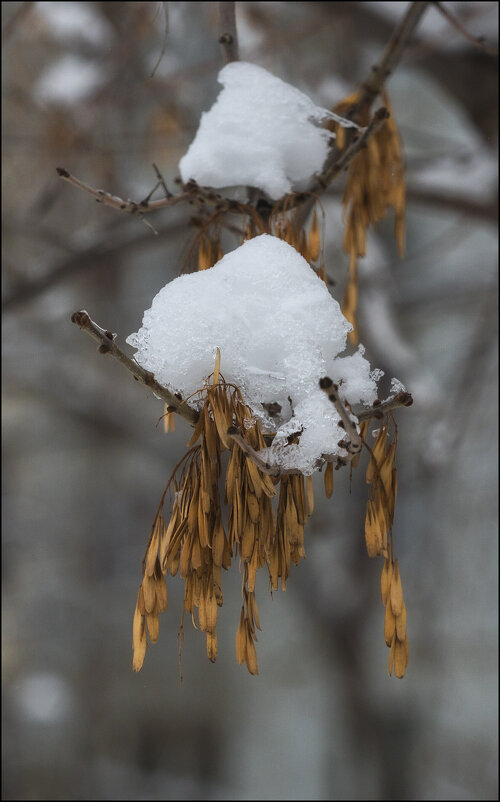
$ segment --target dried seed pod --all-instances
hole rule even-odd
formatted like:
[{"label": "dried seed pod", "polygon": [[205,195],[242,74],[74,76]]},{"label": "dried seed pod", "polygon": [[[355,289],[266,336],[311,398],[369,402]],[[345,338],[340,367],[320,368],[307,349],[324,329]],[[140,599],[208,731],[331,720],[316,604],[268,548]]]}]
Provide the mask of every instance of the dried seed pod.
[{"label": "dried seed pod", "polygon": [[407,656],[407,650],[405,646],[405,642],[402,642],[396,639],[393,645],[394,651],[394,672],[396,677],[401,678],[405,675],[405,673],[408,661]]},{"label": "dried seed pod", "polygon": [[314,492],[312,476],[307,476],[306,479],[307,501],[307,514],[308,516],[312,515],[314,508]]},{"label": "dried seed pod", "polygon": [[134,615],[133,626],[133,671],[139,671],[142,667],[146,651],[145,617],[140,612],[137,604]]},{"label": "dried seed pod", "polygon": [[159,620],[158,616],[148,615],[147,614],[146,619],[147,627],[150,639],[152,643],[156,643],[158,639],[159,635]]},{"label": "dried seed pod", "polygon": [[241,665],[246,659],[246,644],[247,634],[244,616],[244,607],[242,606],[240,614],[240,619],[236,635],[236,656],[237,662]]},{"label": "dried seed pod", "polygon": [[406,611],[406,607],[403,601],[402,609],[401,613],[396,617],[396,633],[398,640],[402,642],[406,640],[406,617],[407,619]]},{"label": "dried seed pod", "polygon": [[381,589],[382,601],[384,605],[386,605],[389,597],[390,588],[393,570],[392,563],[390,559],[385,559],[384,564],[382,571],[381,578]]},{"label": "dried seed pod", "polygon": [[318,261],[320,250],[320,235],[319,226],[316,208],[315,207],[313,214],[309,236],[308,247],[310,260],[314,262]]},{"label": "dried seed pod", "polygon": [[373,510],[373,502],[368,499],[365,523],[365,540],[368,556],[372,558],[379,554],[383,544],[380,528],[375,514]]},{"label": "dried seed pod", "polygon": [[401,614],[403,607],[403,596],[402,585],[399,571],[398,562],[396,559],[393,566],[393,576],[391,581],[390,596],[390,600],[393,613],[396,617]]},{"label": "dried seed pod", "polygon": [[218,649],[217,648],[217,635],[215,631],[211,632],[209,630],[206,634],[207,657],[212,663],[216,663]]}]

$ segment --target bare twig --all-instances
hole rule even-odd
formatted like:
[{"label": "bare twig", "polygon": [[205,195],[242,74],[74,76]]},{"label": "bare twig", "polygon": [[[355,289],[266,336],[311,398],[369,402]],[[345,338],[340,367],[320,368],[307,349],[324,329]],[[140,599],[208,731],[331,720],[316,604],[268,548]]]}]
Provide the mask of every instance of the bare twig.
[{"label": "bare twig", "polygon": [[475,37],[467,31],[456,17],[440,2],[433,2],[434,7],[446,18],[448,22],[474,46],[484,52],[491,56],[498,56],[498,50],[487,45],[483,36],[479,37]]},{"label": "bare twig", "polygon": [[355,426],[338,394],[338,387],[329,377],[325,377],[320,380],[319,385],[321,389],[325,391],[329,399],[335,407],[340,417],[348,439],[346,446],[346,450],[353,456],[359,453],[362,447],[362,440]]},{"label": "bare twig", "polygon": [[169,19],[168,6],[167,2],[162,2],[161,5],[163,9],[165,16],[165,26],[162,45],[161,49],[160,54],[151,73],[150,78],[154,77],[155,73],[158,68],[165,53],[166,49],[167,42],[169,30]]},{"label": "bare twig", "polygon": [[112,208],[132,214],[142,215],[148,213],[189,200],[192,194],[188,191],[181,192],[177,195],[170,195],[165,198],[154,201],[147,199],[140,202],[136,202],[131,200],[124,200],[101,189],[96,189],[70,174],[65,168],[58,167],[56,169],[59,176],[64,180],[94,197],[96,201]]},{"label": "bare twig", "polygon": [[119,349],[114,340],[114,335],[94,323],[86,311],[82,310],[74,313],[71,317],[71,321],[100,344],[99,353],[109,353],[133,374],[136,379],[152,390],[152,392],[170,406],[179,415],[184,418],[192,425],[196,423],[198,416],[197,412],[190,407],[181,399],[158,383],[151,372],[145,370]]},{"label": "bare twig", "polygon": [[410,407],[413,403],[413,399],[410,393],[406,392],[401,392],[383,402],[377,404],[369,408],[365,408],[358,412],[353,409],[353,414],[357,417],[360,422],[374,418],[381,419],[383,415],[399,407]]},{"label": "bare twig", "polygon": [[392,72],[399,61],[406,45],[413,32],[430,4],[429,2],[412,2],[406,13],[396,27],[384,51],[380,60],[372,69],[371,74],[362,86],[364,94],[360,105],[372,102],[382,89],[386,80]]},{"label": "bare twig", "polygon": [[235,2],[219,2],[219,42],[222,46],[225,62],[226,64],[238,60],[238,44],[235,15]]}]

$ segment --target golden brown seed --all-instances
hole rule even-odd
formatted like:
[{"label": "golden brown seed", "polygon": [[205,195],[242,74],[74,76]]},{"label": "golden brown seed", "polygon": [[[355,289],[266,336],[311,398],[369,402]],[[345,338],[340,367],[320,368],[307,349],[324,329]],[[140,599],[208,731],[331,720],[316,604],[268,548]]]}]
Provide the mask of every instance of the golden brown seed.
[{"label": "golden brown seed", "polygon": [[401,678],[405,675],[407,664],[407,654],[404,642],[402,642],[396,639],[394,645],[394,672],[396,677]]},{"label": "golden brown seed", "polygon": [[163,576],[161,576],[156,578],[156,597],[158,609],[161,613],[167,610],[168,602],[167,589],[166,582]]},{"label": "golden brown seed", "polygon": [[391,646],[395,635],[396,627],[396,620],[392,610],[389,600],[386,605],[386,610],[384,624],[384,636],[387,646]]},{"label": "golden brown seed", "polygon": [[406,607],[403,601],[402,612],[396,617],[396,634],[399,641],[403,642],[406,638],[406,620],[407,616]]},{"label": "golden brown seed", "polygon": [[314,509],[314,493],[312,476],[307,476],[306,479],[307,501],[307,515],[311,516]]},{"label": "golden brown seed", "polygon": [[242,607],[240,615],[240,619],[236,635],[236,657],[237,661],[240,665],[245,662],[246,656],[246,641],[247,635],[244,616],[244,608]]},{"label": "golden brown seed", "polygon": [[320,234],[317,213],[315,208],[314,211],[309,236],[308,248],[310,260],[315,262],[318,260],[320,249]]},{"label": "golden brown seed", "polygon": [[142,667],[146,651],[145,617],[140,612],[137,605],[136,608],[133,623],[133,671],[139,671]]},{"label": "golden brown seed", "polygon": [[144,602],[145,609],[147,613],[152,613],[156,603],[156,580],[152,577],[145,574],[142,581],[142,586]]},{"label": "golden brown seed", "polygon": [[399,570],[398,563],[395,559],[393,569],[393,576],[391,581],[390,600],[393,613],[396,617],[401,614],[403,607],[403,596],[402,585]]},{"label": "golden brown seed", "polygon": [[390,587],[392,576],[392,563],[390,559],[386,559],[382,570],[381,579],[381,589],[382,601],[384,605],[386,605],[389,597]]},{"label": "golden brown seed", "polygon": [[147,626],[150,639],[152,643],[156,643],[158,639],[159,635],[159,620],[158,616],[148,615],[146,617]]},{"label": "golden brown seed", "polygon": [[391,676],[393,668],[394,663],[395,649],[396,640],[396,636],[394,635],[392,643],[390,647],[390,650],[388,662],[388,672],[389,676]]},{"label": "golden brown seed", "polygon": [[247,628],[246,653],[246,662],[249,673],[253,675],[258,675],[258,664],[256,650],[251,634],[248,629],[248,621],[246,622]]},{"label": "golden brown seed", "polygon": [[215,663],[217,658],[217,635],[215,631],[213,632],[206,632],[207,658],[213,663]]}]

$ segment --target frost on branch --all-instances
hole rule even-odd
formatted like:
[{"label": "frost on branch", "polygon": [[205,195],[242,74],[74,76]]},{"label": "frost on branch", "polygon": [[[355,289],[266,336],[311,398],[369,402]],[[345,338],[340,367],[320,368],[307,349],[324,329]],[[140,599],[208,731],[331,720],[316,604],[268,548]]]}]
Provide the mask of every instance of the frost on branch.
[{"label": "frost on branch", "polygon": [[[185,397],[197,392],[212,371],[218,347],[221,355],[220,369],[225,381],[238,386],[246,404],[260,424],[263,432],[275,435],[272,443],[262,456],[270,465],[285,471],[293,470],[309,476],[328,459],[346,456],[345,448],[340,445],[347,435],[337,410],[319,386],[319,380],[328,374],[338,384],[341,402],[372,404],[377,397],[376,382],[383,372],[371,370],[361,348],[351,356],[342,356],[350,326],[324,284],[300,254],[283,240],[267,235],[262,235],[248,241],[225,256],[211,269],[179,277],[168,284],[154,298],[151,308],[144,312],[143,327],[126,341],[137,349],[136,362],[154,374],[160,383]],[[189,403],[198,408],[204,403],[196,394]]]},{"label": "frost on branch", "polygon": [[[258,66],[243,62],[231,62],[220,71],[218,81],[224,87],[211,109],[203,114],[194,140],[179,164],[180,173],[184,182],[194,179],[198,184],[218,188],[232,186],[250,186],[260,189],[276,200],[294,189],[303,189],[313,174],[321,172],[333,134],[319,125],[325,118],[343,119],[317,106],[304,93]],[[353,126],[346,119],[343,124]]]}]

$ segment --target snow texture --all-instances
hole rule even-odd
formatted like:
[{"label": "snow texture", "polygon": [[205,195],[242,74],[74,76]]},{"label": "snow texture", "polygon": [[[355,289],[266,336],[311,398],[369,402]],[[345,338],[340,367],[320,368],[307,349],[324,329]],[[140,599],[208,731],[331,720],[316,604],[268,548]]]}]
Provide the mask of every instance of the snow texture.
[{"label": "snow texture", "polygon": [[[382,372],[372,372],[361,348],[351,356],[339,357],[346,347],[346,336],[351,327],[342,314],[339,305],[302,256],[286,242],[269,235],[262,235],[245,242],[235,250],[227,254],[211,269],[179,277],[167,284],[154,298],[151,308],[144,313],[142,329],[127,338],[127,342],[137,349],[136,362],[153,373],[160,383],[185,397],[199,390],[213,371],[217,346],[221,353],[221,372],[225,380],[239,387],[248,406],[265,430],[277,433],[266,457],[269,462],[282,468],[295,468],[309,475],[316,469],[323,455],[345,455],[338,444],[345,436],[345,430],[338,427],[339,415],[325,393],[319,387],[319,379],[329,374],[339,385],[339,395],[352,403],[372,404],[377,396],[376,383]],[[280,404],[281,412],[274,418],[269,415],[265,405]],[[287,436],[301,431],[298,443],[288,445]],[[202,403],[199,395],[189,402],[196,406]]]},{"label": "snow texture", "polygon": [[256,65],[243,62],[234,62],[225,66],[217,77],[223,88],[211,109],[203,114],[194,140],[179,164],[182,181],[194,179],[198,184],[217,188],[233,186],[252,186],[265,192],[275,200],[294,189],[304,189],[313,174],[321,171],[327,155],[332,133],[318,126],[323,119],[334,117],[331,112],[315,105],[312,100],[299,90]]}]

